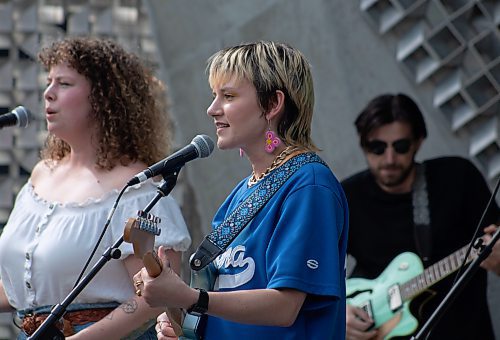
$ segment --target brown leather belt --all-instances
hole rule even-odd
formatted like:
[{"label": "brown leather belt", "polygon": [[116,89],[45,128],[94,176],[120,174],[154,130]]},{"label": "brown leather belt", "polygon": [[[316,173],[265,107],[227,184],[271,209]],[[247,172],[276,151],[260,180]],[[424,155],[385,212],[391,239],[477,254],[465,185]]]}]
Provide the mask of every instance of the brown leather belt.
[{"label": "brown leather belt", "polygon": [[[63,332],[65,337],[67,337],[75,334],[74,326],[85,324],[91,322],[96,322],[100,320],[110,313],[115,308],[102,308],[98,309],[87,309],[67,312],[55,325]],[[41,314],[26,314],[22,321],[22,328],[28,336],[32,335],[49,315],[46,312]]]}]

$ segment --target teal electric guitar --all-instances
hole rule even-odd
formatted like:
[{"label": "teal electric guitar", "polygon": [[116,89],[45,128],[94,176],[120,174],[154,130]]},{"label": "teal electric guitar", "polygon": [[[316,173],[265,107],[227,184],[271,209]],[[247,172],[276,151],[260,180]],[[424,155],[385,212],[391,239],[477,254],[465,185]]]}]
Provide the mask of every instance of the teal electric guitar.
[{"label": "teal electric guitar", "polygon": [[[467,250],[467,245],[424,270],[421,260],[416,254],[409,252],[402,253],[392,260],[379,277],[373,280],[358,278],[347,279],[346,285],[347,304],[359,307],[366,311],[374,321],[374,328],[379,328],[379,339],[389,339],[393,337],[410,335],[417,329],[418,323],[417,319],[411,314],[409,305],[411,300],[419,295],[436,283],[460,268]],[[477,250],[473,247],[466,262],[468,263],[477,257]]]}]

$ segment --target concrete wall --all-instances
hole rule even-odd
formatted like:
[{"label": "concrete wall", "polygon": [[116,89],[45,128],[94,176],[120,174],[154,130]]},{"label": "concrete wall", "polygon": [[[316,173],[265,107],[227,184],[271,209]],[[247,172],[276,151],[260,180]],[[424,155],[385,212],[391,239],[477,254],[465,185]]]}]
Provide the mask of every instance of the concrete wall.
[{"label": "concrete wall", "polygon": [[[221,48],[238,43],[259,40],[273,40],[286,42],[300,49],[312,64],[315,83],[316,103],[313,124],[313,139],[323,151],[319,153],[341,179],[365,167],[365,161],[358,146],[353,121],[360,110],[373,96],[386,92],[404,92],[416,98],[424,111],[430,134],[418,155],[419,159],[451,154],[467,156],[467,143],[457,135],[453,134],[442,114],[433,110],[430,99],[419,95],[427,85],[423,84],[417,88],[396,63],[393,50],[370,25],[359,8],[359,1],[347,0],[231,0],[189,0],[149,0],[150,14],[162,59],[162,77],[169,87],[172,110],[176,120],[176,140],[179,146],[186,144],[197,134],[204,133],[216,138],[212,121],[205,113],[211,99],[211,92],[206,80],[205,67],[207,58]],[[251,171],[247,161],[239,158],[238,151],[226,152],[215,150],[211,157],[189,163],[183,170],[183,186],[175,193],[181,202],[194,238],[194,245],[198,245],[201,236],[208,232],[212,215],[236,182]],[[500,297],[500,278],[490,276],[490,300],[499,302]],[[492,315],[497,324],[497,334],[500,334],[500,306],[497,302]]]}]

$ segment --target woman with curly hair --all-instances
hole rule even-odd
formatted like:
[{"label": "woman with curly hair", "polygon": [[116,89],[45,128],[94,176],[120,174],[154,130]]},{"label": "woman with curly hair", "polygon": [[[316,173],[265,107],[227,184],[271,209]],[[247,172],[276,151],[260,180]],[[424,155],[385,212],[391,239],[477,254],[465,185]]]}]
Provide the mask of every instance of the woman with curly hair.
[{"label": "woman with curly hair", "polygon": [[[44,97],[48,136],[39,162],[34,168],[30,178],[18,194],[15,205],[0,239],[0,311],[16,310],[22,324],[19,339],[33,334],[50,312],[52,306],[63,301],[73,288],[86,261],[98,242],[106,222],[119,193],[133,176],[167,155],[170,148],[170,123],[167,111],[164,89],[161,84],[135,54],[127,52],[115,42],[91,38],[65,38],[41,50],[39,59],[48,72]],[[135,295],[133,276],[142,266],[142,261],[134,256],[132,244],[122,243],[120,259],[108,262],[68,307],[60,325],[65,337],[92,339],[110,339],[128,337],[144,339],[156,338],[151,322],[163,310],[149,307],[140,296]],[[177,203],[170,197],[164,197],[150,212],[161,218],[161,233],[155,242],[167,248],[173,269],[178,272],[180,268],[180,254],[189,247],[191,240]],[[101,254],[123,235],[126,220],[137,215],[137,211],[145,208],[156,194],[157,183],[150,180],[126,189],[95,254]],[[97,263],[99,256],[94,256],[90,264]]]}]

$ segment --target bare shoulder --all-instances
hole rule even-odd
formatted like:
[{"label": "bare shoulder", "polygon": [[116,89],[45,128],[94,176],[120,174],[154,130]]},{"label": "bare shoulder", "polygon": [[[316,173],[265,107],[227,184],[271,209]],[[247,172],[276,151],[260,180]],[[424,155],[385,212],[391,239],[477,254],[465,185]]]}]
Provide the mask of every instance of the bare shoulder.
[{"label": "bare shoulder", "polygon": [[133,176],[147,168],[147,167],[148,166],[141,162],[136,162],[126,165],[118,165],[114,167],[111,171],[114,175],[126,178],[133,177]]},{"label": "bare shoulder", "polygon": [[121,187],[125,184],[134,176],[148,167],[146,165],[140,162],[136,162],[126,165],[120,165],[122,164],[117,165],[111,170],[107,171],[103,179],[106,182],[112,187],[116,189],[117,188]]},{"label": "bare shoulder", "polygon": [[46,161],[41,160],[36,164],[32,170],[30,178],[32,183],[35,185],[39,182],[46,179],[50,174],[51,170],[49,166]]}]

